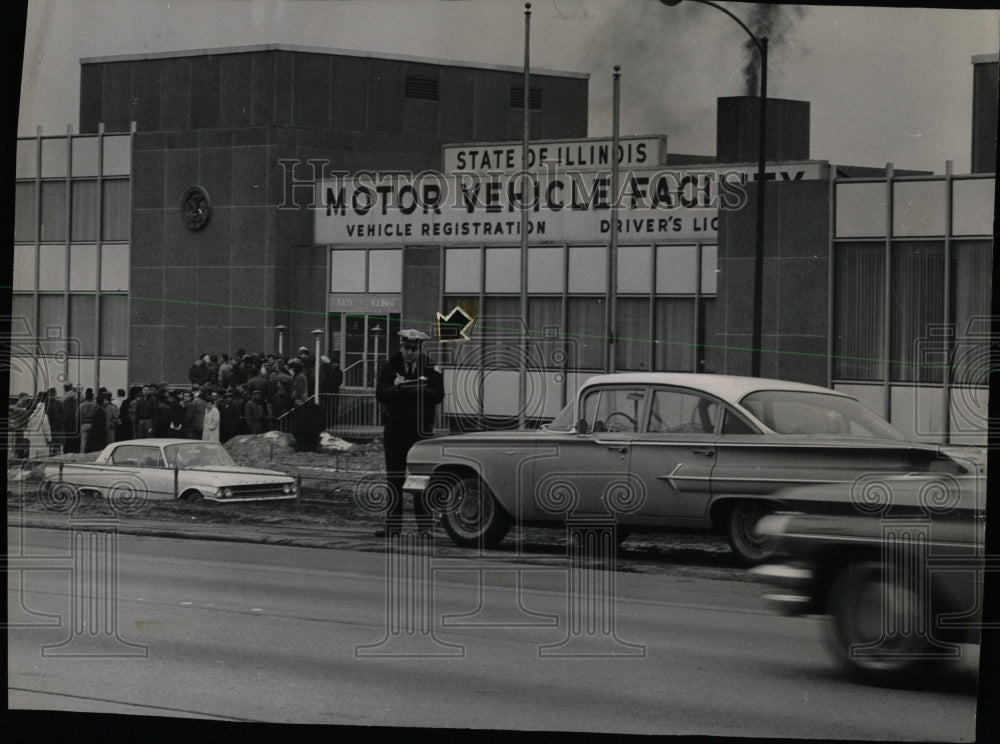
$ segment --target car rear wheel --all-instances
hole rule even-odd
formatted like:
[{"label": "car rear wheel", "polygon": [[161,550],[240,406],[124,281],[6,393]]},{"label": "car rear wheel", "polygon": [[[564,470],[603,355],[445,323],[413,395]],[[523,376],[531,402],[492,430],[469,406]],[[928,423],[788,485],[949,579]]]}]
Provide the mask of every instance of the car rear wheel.
[{"label": "car rear wheel", "polygon": [[497,501],[486,484],[477,476],[468,475],[454,480],[449,486],[448,508],[442,513],[442,525],[454,542],[463,547],[492,547],[498,544],[510,529],[510,517]]},{"label": "car rear wheel", "polygon": [[760,563],[774,555],[776,551],[776,541],[774,537],[757,534],[756,527],[761,518],[773,512],[774,506],[767,501],[743,500],[733,504],[728,513],[726,523],[726,532],[728,541],[733,552],[739,561],[745,565],[752,565]]},{"label": "car rear wheel", "polygon": [[855,677],[877,684],[896,684],[914,680],[914,674],[925,663],[929,640],[921,621],[920,601],[913,589],[886,579],[879,563],[870,563],[847,568],[832,582],[828,603],[832,618],[827,629],[827,643],[834,657]]}]

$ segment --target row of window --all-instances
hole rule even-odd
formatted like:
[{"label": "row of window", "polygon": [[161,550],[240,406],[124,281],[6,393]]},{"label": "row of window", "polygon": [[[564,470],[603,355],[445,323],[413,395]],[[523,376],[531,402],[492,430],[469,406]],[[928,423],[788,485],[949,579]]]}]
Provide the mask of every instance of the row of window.
[{"label": "row of window", "polygon": [[17,142],[16,161],[16,179],[49,178],[115,176],[129,176],[131,172],[131,134],[82,135],[32,138],[19,138]]},{"label": "row of window", "polygon": [[128,292],[129,285],[130,246],[124,242],[99,244],[76,244],[67,246],[63,244],[15,245],[13,255],[13,291],[95,291]]},{"label": "row of window", "polygon": [[[713,245],[669,245],[618,246],[616,284],[618,294],[715,294],[717,290],[717,247]],[[607,293],[607,246],[529,246],[528,251],[527,291],[532,294],[555,293]],[[521,281],[521,249],[516,247],[464,247],[446,249],[444,253],[444,287],[447,294],[519,293]],[[402,249],[339,249],[331,249],[330,293],[400,293],[402,288]]]},{"label": "row of window", "polygon": [[474,368],[519,369],[524,362],[532,369],[548,370],[579,369],[596,371],[606,369],[608,353],[614,353],[614,368],[619,371],[705,371],[714,367],[704,339],[714,337],[716,323],[714,298],[644,297],[620,297],[616,299],[616,332],[612,341],[607,331],[607,300],[603,297],[529,297],[527,312],[527,352],[520,352],[520,298],[505,296],[478,297],[447,295],[442,299],[446,308],[460,307],[475,320],[472,340],[455,346],[448,365]]},{"label": "row of window", "polygon": [[111,241],[129,241],[130,221],[130,192],[128,179],[88,180],[71,181],[68,190],[66,180],[37,182],[29,181],[17,181],[15,195],[15,243],[49,243]]},{"label": "row of window", "polygon": [[29,336],[42,339],[61,338],[67,341],[66,354],[73,357],[125,357],[127,353],[128,331],[128,296],[124,294],[40,294],[14,293],[12,297],[12,318],[17,319],[17,327],[26,329]]},{"label": "row of window", "polygon": [[951,380],[957,383],[985,384],[988,365],[988,338],[979,330],[989,316],[992,267],[992,244],[988,241],[953,241],[947,260],[944,241],[896,241],[887,253],[886,242],[837,243],[834,247],[834,270],[833,375],[835,380],[943,383],[946,369],[951,369]]},{"label": "row of window", "polygon": [[[835,236],[843,240],[887,236],[890,228],[893,237],[978,236],[992,235],[995,191],[995,179],[970,177],[947,179],[938,177],[918,180],[893,180],[890,185],[884,181],[838,182],[835,189],[836,207]],[[891,206],[891,226],[887,218]]]}]

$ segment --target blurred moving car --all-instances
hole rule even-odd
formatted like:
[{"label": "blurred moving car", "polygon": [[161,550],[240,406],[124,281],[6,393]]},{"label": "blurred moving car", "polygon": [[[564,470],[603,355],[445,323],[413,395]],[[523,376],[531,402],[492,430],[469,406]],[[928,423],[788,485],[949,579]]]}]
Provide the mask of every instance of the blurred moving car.
[{"label": "blurred moving car", "polygon": [[442,516],[443,527],[457,544],[468,547],[497,545],[513,525],[561,525],[571,518],[613,518],[619,542],[633,531],[680,527],[712,528],[725,534],[737,558],[751,565],[773,554],[773,540],[754,531],[758,519],[777,509],[801,508],[804,501],[810,511],[851,513],[851,499],[839,495],[832,501],[814,498],[805,490],[788,497],[782,492],[791,486],[850,483],[865,473],[944,473],[958,477],[982,477],[986,457],[982,450],[906,441],[900,433],[854,398],[826,388],[787,381],[708,374],[622,373],[592,376],[556,418],[540,430],[479,432],[434,438],[417,443],[408,453],[406,491],[423,491],[427,500]]},{"label": "blurred moving car", "polygon": [[776,538],[779,549],[788,556],[783,562],[756,566],[752,572],[778,589],[763,595],[766,606],[784,615],[827,615],[826,643],[834,658],[859,680],[880,684],[902,684],[922,680],[921,674],[960,658],[962,644],[980,643],[985,569],[997,570],[1000,566],[995,556],[988,567],[984,550],[985,522],[983,511],[971,513],[956,502],[945,511],[905,496],[918,494],[912,483],[893,483],[894,509],[879,515],[858,515],[848,518],[811,514],[772,515],[760,520],[759,530]]},{"label": "blurred moving car", "polygon": [[220,443],[185,439],[150,438],[116,442],[104,448],[93,463],[45,461],[42,492],[59,500],[74,498],[78,493],[92,493],[106,498],[114,504],[127,505],[146,500],[179,499],[186,500],[205,499],[220,502],[261,501],[297,498],[296,480],[286,474],[271,470],[238,466]]}]

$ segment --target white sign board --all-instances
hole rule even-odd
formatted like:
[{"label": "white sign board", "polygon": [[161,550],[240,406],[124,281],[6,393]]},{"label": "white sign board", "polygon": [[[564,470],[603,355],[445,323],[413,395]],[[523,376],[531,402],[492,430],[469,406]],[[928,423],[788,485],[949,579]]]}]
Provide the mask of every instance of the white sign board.
[{"label": "white sign board", "polygon": [[[613,140],[608,138],[553,141],[534,141],[529,143],[527,170],[540,170],[553,165],[560,170],[598,169],[609,170],[612,165]],[[506,141],[494,143],[474,143],[443,146],[444,173],[451,175],[465,173],[513,173],[523,169],[523,143]],[[660,166],[666,162],[666,137],[662,135],[621,137],[618,142],[618,162],[620,168],[639,168]]]},{"label": "white sign board", "polygon": [[[598,171],[483,175],[471,173],[452,176],[425,173],[418,176],[364,173],[357,176],[320,181],[316,212],[315,239],[318,244],[507,244],[520,242],[523,205],[527,206],[527,229],[532,242],[608,242],[612,228],[612,189],[610,173]],[[745,209],[749,203],[744,184],[756,178],[756,168],[747,164],[732,167],[631,169],[620,172],[617,205],[618,235],[623,240],[680,240],[715,239],[718,209]],[[811,180],[828,177],[829,167],[825,162],[780,163],[768,167],[768,180]]]}]

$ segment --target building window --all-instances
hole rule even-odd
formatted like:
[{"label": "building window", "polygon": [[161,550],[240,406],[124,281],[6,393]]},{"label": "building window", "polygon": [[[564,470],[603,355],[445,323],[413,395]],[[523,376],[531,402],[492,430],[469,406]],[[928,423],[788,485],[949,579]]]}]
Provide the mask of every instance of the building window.
[{"label": "building window", "polygon": [[12,345],[20,349],[23,354],[29,347],[28,340],[37,336],[36,326],[34,294],[14,293],[12,297],[11,328]]},{"label": "building window", "polygon": [[604,369],[605,349],[607,344],[605,324],[606,320],[605,313],[606,302],[604,297],[585,298],[575,297],[567,299],[567,335],[573,341],[568,350],[573,355],[567,360],[570,368],[591,369]]},{"label": "building window", "polygon": [[435,102],[439,100],[439,79],[422,76],[407,75],[405,79],[404,88],[404,98],[414,100],[434,101]]},{"label": "building window", "polygon": [[67,338],[66,325],[66,308],[64,295],[60,294],[38,296],[38,327],[36,331],[38,336],[43,338],[60,337]]},{"label": "building window", "polygon": [[130,207],[129,181],[125,179],[104,181],[103,186],[103,206],[102,241],[125,241],[129,240],[130,218],[131,214]]},{"label": "building window", "polygon": [[103,295],[100,299],[100,356],[105,357],[125,357],[127,353],[128,305],[128,299],[126,295]]},{"label": "building window", "polygon": [[71,186],[72,215],[71,234],[71,240],[75,242],[96,242],[98,238],[98,227],[100,214],[98,210],[98,189],[96,180],[89,180],[85,181],[74,181]]},{"label": "building window", "polygon": [[960,384],[987,385],[989,351],[989,327],[991,300],[992,256],[991,243],[987,241],[960,241],[952,244],[953,316],[956,336],[952,364],[953,382]]},{"label": "building window", "polygon": [[15,233],[14,238],[15,242],[36,242],[37,236],[35,182],[20,182],[16,184],[15,199]]},{"label": "building window", "polygon": [[67,236],[66,211],[66,183],[62,181],[50,181],[41,183],[41,219],[40,242],[65,242]]},{"label": "building window", "polygon": [[616,368],[620,370],[637,371],[649,371],[649,366],[651,341],[649,311],[649,298],[618,298],[617,303],[617,326],[615,347]]},{"label": "building window", "polygon": [[893,244],[890,298],[890,380],[897,382],[943,382],[943,367],[941,361],[928,357],[940,347],[940,340],[930,337],[930,330],[935,326],[939,328],[944,324],[944,247],[942,243],[914,242]]},{"label": "building window", "polygon": [[69,296],[69,335],[79,346],[79,353],[83,356],[91,356],[95,355],[96,309],[95,295],[91,294],[75,294]]},{"label": "building window", "polygon": [[562,318],[562,297],[529,297],[528,302],[529,360],[533,368],[550,369],[561,369],[568,359],[565,349],[576,344],[573,339],[564,336]]},{"label": "building window", "polygon": [[882,378],[882,361],[885,355],[884,322],[884,245],[880,243],[839,244],[835,249],[834,280],[833,375],[835,379],[854,380],[878,380]]},{"label": "building window", "polygon": [[[520,86],[510,86],[509,104],[511,109],[524,109],[524,85]],[[529,110],[534,111],[542,111],[542,89],[539,87],[530,87],[529,90],[528,102]]]},{"label": "building window", "polygon": [[695,361],[697,357],[694,332],[695,326],[695,298],[658,298],[655,302],[655,329],[653,337],[655,341],[654,368],[658,371],[695,371]]}]

